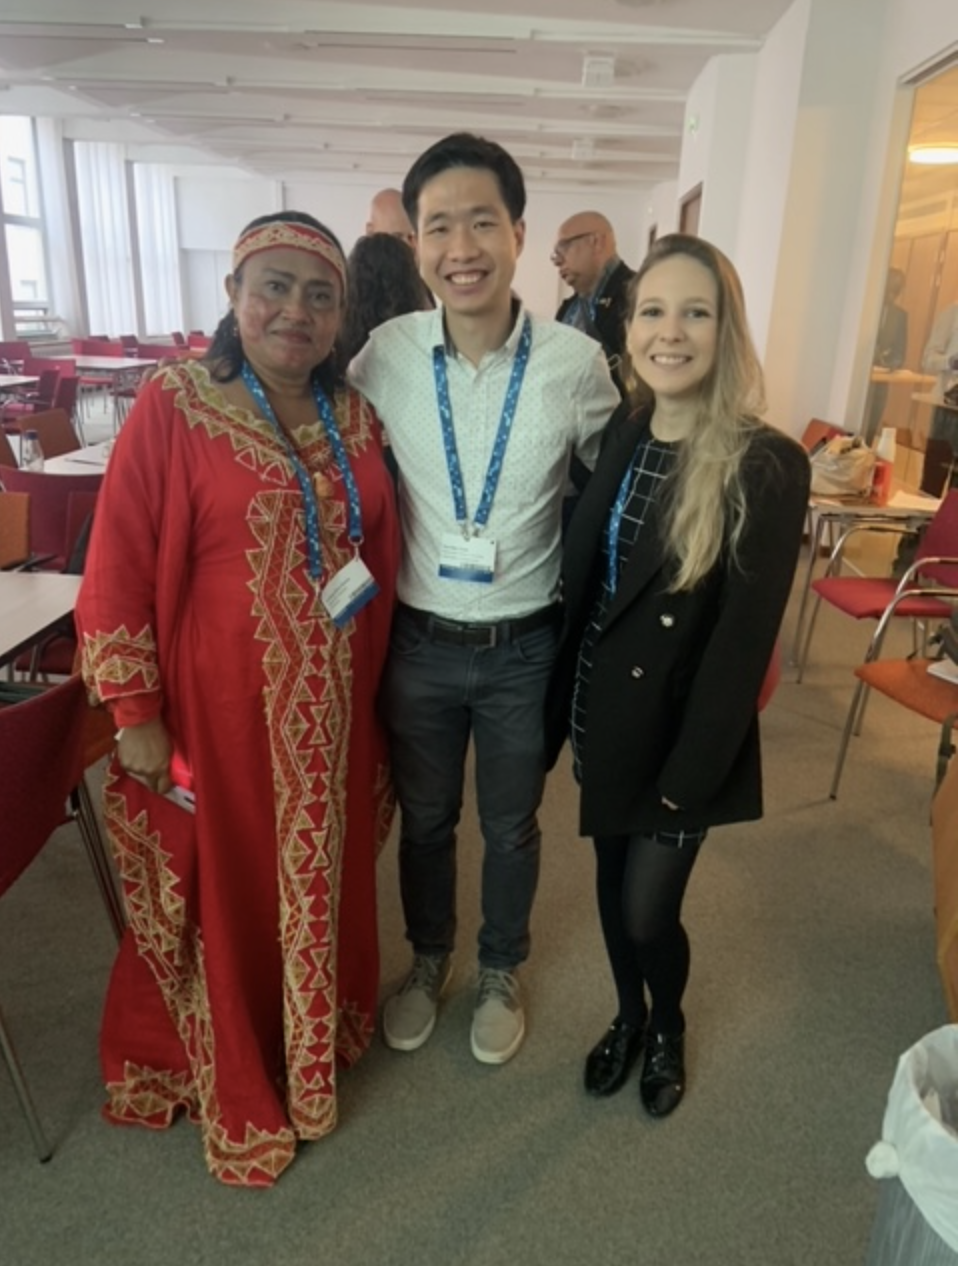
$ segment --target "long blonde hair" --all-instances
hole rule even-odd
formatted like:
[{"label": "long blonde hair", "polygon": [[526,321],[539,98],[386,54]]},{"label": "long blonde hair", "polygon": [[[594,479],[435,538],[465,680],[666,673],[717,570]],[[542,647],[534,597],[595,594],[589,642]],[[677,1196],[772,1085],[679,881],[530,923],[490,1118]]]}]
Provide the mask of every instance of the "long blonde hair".
[{"label": "long blonde hair", "polygon": [[[701,386],[696,424],[690,437],[679,444],[676,464],[670,479],[664,520],[665,544],[679,565],[671,585],[672,591],[692,589],[712,568],[725,548],[734,562],[747,513],[741,464],[765,406],[763,373],[749,332],[741,283],[734,266],[720,250],[704,240],[684,234],[671,234],[656,240],[629,286],[628,323],[633,319],[640,282],[653,267],[676,255],[686,255],[703,265],[715,279],[718,297],[715,362]],[[654,393],[625,355],[626,382],[632,401],[638,406],[654,404]]]}]

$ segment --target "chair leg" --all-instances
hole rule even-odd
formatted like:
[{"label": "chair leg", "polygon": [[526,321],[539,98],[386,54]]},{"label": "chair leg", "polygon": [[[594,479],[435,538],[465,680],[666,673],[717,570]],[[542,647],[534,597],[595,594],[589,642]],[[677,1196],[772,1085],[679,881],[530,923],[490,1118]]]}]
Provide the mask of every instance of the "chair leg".
[{"label": "chair leg", "polygon": [[117,940],[121,939],[126,927],[126,916],[96,817],[85,779],[81,780],[71,794],[70,801],[101,895]]},{"label": "chair leg", "polygon": [[953,730],[958,718],[958,713],[954,713],[946,717],[942,725],[936,761],[936,773],[935,790],[939,787],[945,775],[950,761],[956,750],[956,746],[953,737]]},{"label": "chair leg", "polygon": [[861,684],[861,699],[853,731],[855,737],[860,736],[862,730],[865,712],[867,703],[870,696],[870,688],[864,683]]},{"label": "chair leg", "polygon": [[41,1163],[47,1162],[53,1154],[53,1150],[46,1137],[27,1085],[14,1047],[1,1012],[0,1013],[0,1046],[24,1115],[27,1121],[38,1157]]},{"label": "chair leg", "polygon": [[852,735],[855,721],[865,684],[860,678],[849,708],[841,739],[829,795],[830,799],[836,799],[849,743]]},{"label": "chair leg", "polygon": [[816,599],[810,614],[804,641],[800,655],[797,669],[796,682],[801,683],[806,665],[812,638],[821,602],[821,597],[816,595]]}]

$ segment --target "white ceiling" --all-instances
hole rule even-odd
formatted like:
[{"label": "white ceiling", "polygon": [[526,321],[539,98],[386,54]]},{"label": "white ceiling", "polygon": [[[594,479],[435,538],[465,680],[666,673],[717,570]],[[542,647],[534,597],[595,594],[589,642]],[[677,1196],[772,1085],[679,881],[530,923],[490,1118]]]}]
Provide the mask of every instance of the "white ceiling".
[{"label": "white ceiling", "polygon": [[[0,17],[0,113],[63,117],[73,138],[124,141],[139,160],[227,163],[276,180],[307,179],[328,170],[392,182],[431,141],[452,130],[474,130],[499,140],[518,158],[529,178],[547,186],[621,188],[667,179],[677,174],[686,94],[708,59],[719,53],[754,52],[793,0],[436,0],[329,3],[322,0],[96,0],[4,0]],[[585,87],[582,68],[588,56],[613,74],[607,86]]]}]

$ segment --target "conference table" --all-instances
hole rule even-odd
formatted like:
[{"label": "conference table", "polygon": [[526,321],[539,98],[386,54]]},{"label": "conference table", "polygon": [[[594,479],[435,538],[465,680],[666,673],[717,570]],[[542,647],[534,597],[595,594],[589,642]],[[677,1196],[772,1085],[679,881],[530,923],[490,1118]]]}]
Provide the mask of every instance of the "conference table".
[{"label": "conference table", "polygon": [[0,666],[7,664],[46,635],[63,619],[71,614],[74,608],[82,579],[80,576],[38,571],[34,572],[0,572]]}]

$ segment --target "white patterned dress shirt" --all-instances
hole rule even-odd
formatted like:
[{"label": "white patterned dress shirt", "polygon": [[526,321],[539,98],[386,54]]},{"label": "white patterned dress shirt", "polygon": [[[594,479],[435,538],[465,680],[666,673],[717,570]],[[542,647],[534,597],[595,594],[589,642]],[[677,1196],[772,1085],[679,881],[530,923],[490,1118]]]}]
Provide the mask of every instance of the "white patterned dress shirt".
[{"label": "white patterned dress shirt", "polygon": [[457,528],[437,401],[432,348],[447,346],[446,365],[455,436],[470,519],[478,507],[525,316],[520,308],[508,341],[499,349],[484,356],[477,367],[446,343],[441,309],[398,317],[378,327],[350,366],[349,379],[371,401],[384,425],[400,471],[400,506],[403,534],[403,556],[398,583],[398,597],[405,604],[457,621],[491,622],[522,617],[556,600],[561,552],[560,517],[570,457],[574,451],[589,468],[594,467],[601,431],[619,402],[601,347],[581,332],[556,322],[532,316],[532,345],[492,511],[482,535],[497,542],[495,576],[491,584],[439,577],[440,539]]}]

